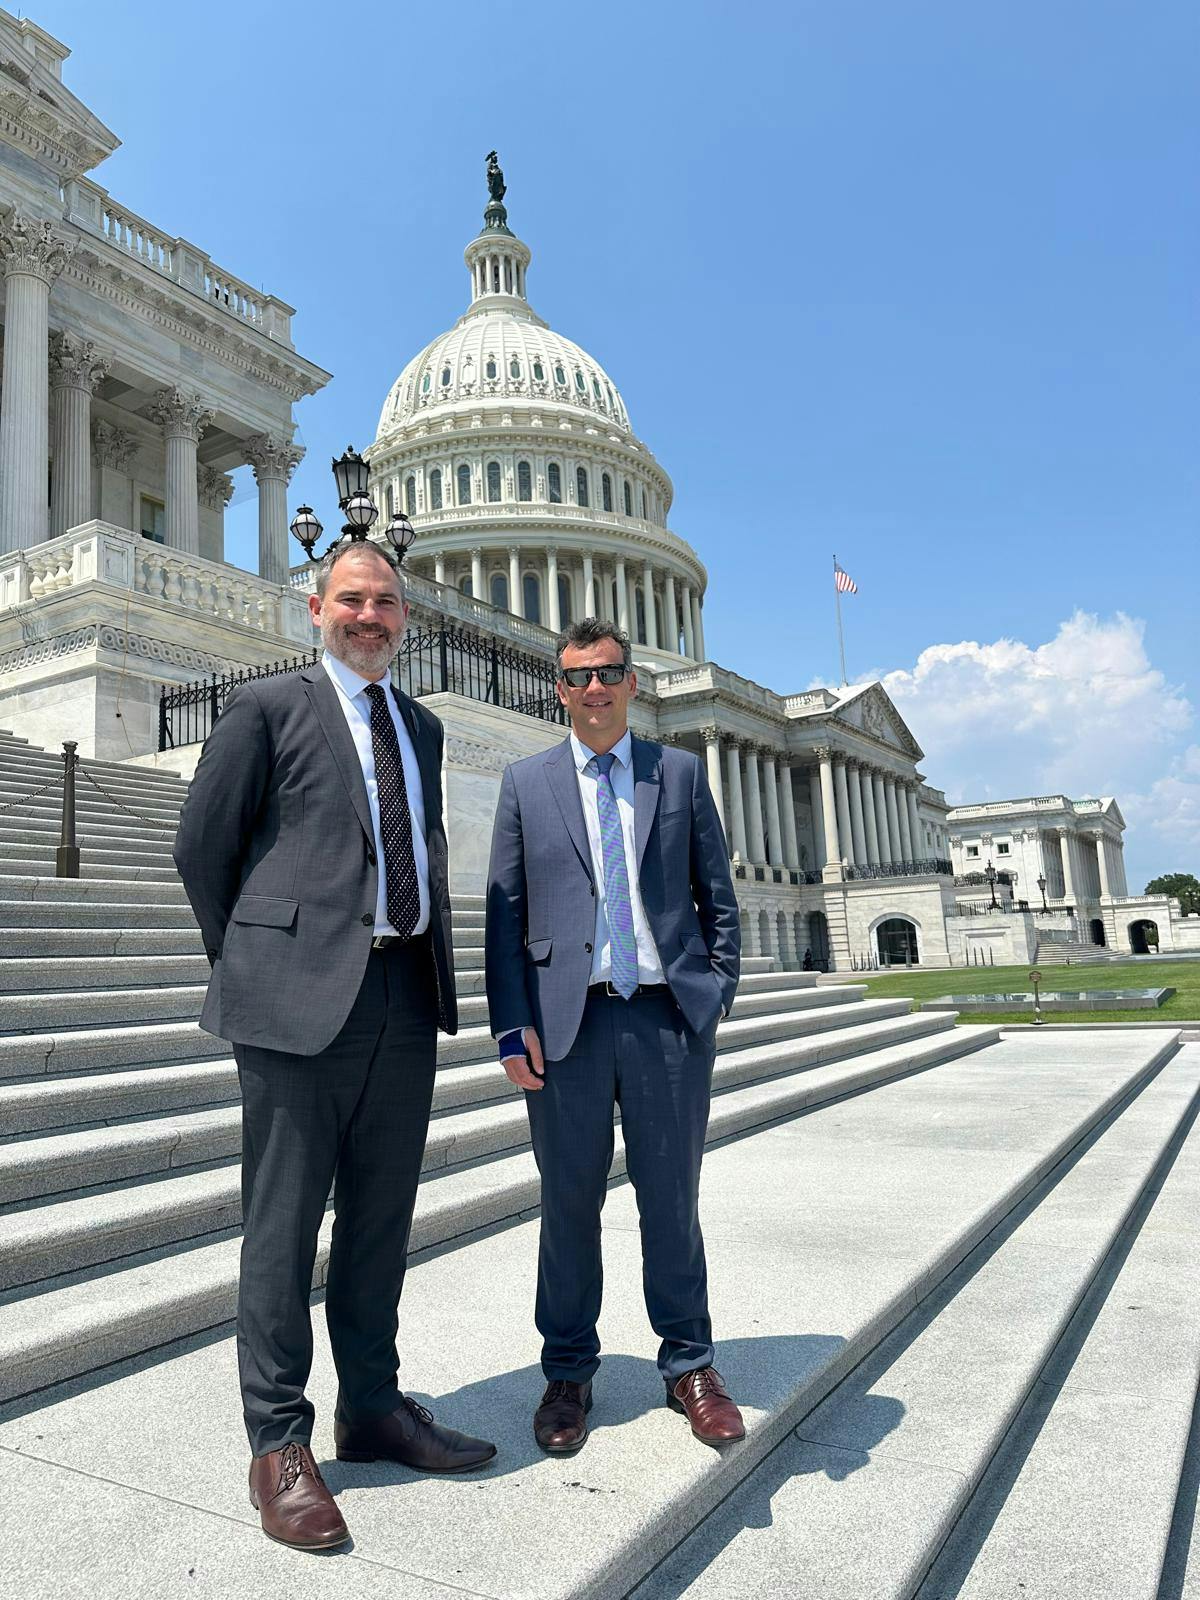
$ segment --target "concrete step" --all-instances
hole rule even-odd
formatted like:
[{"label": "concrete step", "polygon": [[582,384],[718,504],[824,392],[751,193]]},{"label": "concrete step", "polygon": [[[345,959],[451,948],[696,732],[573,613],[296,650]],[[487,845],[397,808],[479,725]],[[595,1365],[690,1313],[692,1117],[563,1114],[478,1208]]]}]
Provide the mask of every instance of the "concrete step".
[{"label": "concrete step", "polygon": [[[86,852],[88,864],[94,866],[110,863],[117,866],[139,866],[160,867],[175,871],[169,844],[150,841],[130,841],[88,840],[85,826],[80,824],[79,837],[81,852]],[[43,838],[32,838],[28,842],[5,844],[0,854],[5,862],[15,864],[53,858],[56,844],[47,836]]]},{"label": "concrete step", "polygon": [[[922,1600],[948,1593],[969,1600],[1015,1591],[1032,1571],[1043,1594],[1119,1595],[1122,1600],[1155,1600],[1182,1592],[1182,1571],[1171,1574],[1172,1555],[1186,1556],[1189,1498],[1182,1480],[1200,1368],[1200,1302],[1194,1292],[1197,1220],[1200,1215],[1200,1126],[1193,1122],[1168,1169],[1154,1181],[1094,1280],[1063,1338],[918,1593]],[[1185,1046],[1166,1071],[1200,1072],[1200,1046]],[[1185,1550],[1171,1551],[1172,1520],[1182,1498],[1185,1518],[1177,1530]]]},{"label": "concrete step", "polygon": [[[127,846],[171,848],[177,830],[172,826],[161,828],[150,828],[127,818],[90,819],[84,824],[77,819],[77,837],[95,842],[105,842],[116,848]],[[4,854],[9,843],[49,843],[52,848],[56,847],[60,836],[60,823],[58,819],[24,817],[18,818],[11,814],[0,818],[0,854]]]},{"label": "concrete step", "polygon": [[[175,868],[97,862],[93,854],[87,851],[81,859],[81,880],[88,880],[124,880],[160,884],[168,883],[181,887],[179,878]],[[0,897],[4,897],[7,877],[26,877],[53,878],[55,869],[55,859],[53,853],[44,856],[14,860],[0,857]],[[80,880],[63,880],[74,883]]]},{"label": "concrete step", "polygon": [[[188,781],[178,775],[161,770],[84,757],[79,764],[96,775],[102,782],[119,781],[142,784],[169,793],[186,794]],[[48,773],[62,770],[63,751],[49,751],[25,744],[12,743],[0,736],[0,772],[42,770]]]},{"label": "concrete step", "polygon": [[90,905],[110,903],[124,907],[133,904],[187,905],[186,894],[177,873],[170,882],[131,883],[127,880],[107,880],[98,876],[78,879],[61,879],[51,876],[13,874],[6,877],[0,902],[0,918],[14,901],[25,900],[45,908],[48,914],[60,901],[72,906],[85,902]]},{"label": "concrete step", "polygon": [[64,926],[12,928],[4,931],[3,948],[6,957],[50,957],[57,958],[82,957],[104,958],[119,955],[151,956],[157,953],[181,955],[203,955],[203,941],[193,919],[190,927],[160,928],[85,927]]},{"label": "concrete step", "polygon": [[[178,903],[141,902],[123,904],[114,900],[80,901],[62,900],[0,901],[0,933],[8,929],[93,928],[110,927],[115,921],[125,928],[195,928],[196,924],[191,908],[185,901]],[[121,884],[120,889],[153,889],[161,886],[152,884]],[[9,881],[0,879],[0,889],[8,892]],[[0,947],[7,947],[7,939],[2,939]],[[72,880],[78,887],[84,880]],[[76,966],[91,965],[80,961]]]},{"label": "concrete step", "polygon": [[[1082,1051],[1075,1036],[999,1045],[731,1142],[706,1156],[703,1201],[719,1365],[747,1415],[747,1440],[719,1454],[692,1442],[682,1420],[664,1408],[641,1298],[638,1220],[632,1192],[618,1183],[605,1208],[604,1362],[596,1382],[592,1435],[581,1458],[569,1463],[537,1455],[528,1426],[541,1386],[532,1313],[537,1221],[463,1238],[412,1262],[401,1307],[401,1381],[443,1421],[498,1440],[496,1466],[458,1481],[331,1461],[331,1417],[336,1385],[321,1310],[315,1312],[316,1360],[309,1391],[317,1410],[316,1454],[354,1532],[355,1545],[339,1562],[340,1584],[407,1594],[415,1573],[430,1591],[554,1600],[614,1600],[629,1594],[879,1342],[1053,1171],[1154,1067],[1154,1050],[1094,1035]],[[165,1549],[186,1552],[199,1584],[214,1593],[241,1593],[252,1565],[256,1588],[284,1578],[297,1600],[329,1594],[329,1567],[269,1547],[245,1498],[245,1442],[239,1426],[232,1337],[208,1337],[16,1406],[0,1419],[0,1445],[12,1467],[8,1509],[17,1535],[53,1497],[58,1538],[35,1543],[57,1592],[68,1593],[82,1534],[97,1526],[145,1527],[162,1504],[162,1462],[203,1459],[206,1473],[183,1475],[169,1505],[171,1520],[122,1550],[122,1583],[132,1591],[158,1592]],[[237,1244],[226,1240],[5,1303],[0,1317],[3,1383],[15,1394],[65,1363],[84,1373],[181,1325],[184,1302],[209,1328],[227,1321],[233,1293],[226,1266]],[[720,1599],[821,1592],[804,1578],[804,1527],[791,1522],[799,1559],[777,1585],[725,1587]],[[855,1524],[851,1555],[887,1535],[911,1508],[899,1495],[886,1528]],[[424,1183],[417,1243],[422,1246],[435,1194],[472,1176],[467,1171]],[[851,1508],[858,1474],[833,1466],[829,1496]],[[752,1502],[753,1526],[764,1535],[785,1519],[762,1497]],[[569,1516],[569,1540],[530,1539],[528,1529],[557,1526]],[[138,1418],[139,1450],[129,1449],[128,1418]]]},{"label": "concrete step", "polygon": [[[87,821],[126,821],[132,826],[145,826],[155,830],[170,830],[177,826],[180,806],[152,797],[141,796],[112,789],[108,798],[85,784],[76,786],[76,818],[81,829]],[[0,806],[10,807],[5,816],[57,822],[61,820],[62,800],[61,787],[35,795],[30,790],[41,786],[28,782],[13,782],[0,779]]]},{"label": "concrete step", "polygon": [[[28,1391],[27,1387],[90,1370],[100,1350],[109,1361],[225,1319],[231,1314],[236,1285],[238,1241],[223,1238],[152,1262],[137,1257],[121,1270],[83,1282],[39,1280],[39,1293],[0,1304],[0,1400]],[[239,1202],[232,1169],[219,1169],[111,1191],[108,1195],[18,1210],[0,1219],[0,1268],[9,1283],[56,1261],[66,1274],[206,1234],[215,1226],[233,1227]],[[850,1062],[735,1087],[714,1099],[709,1142],[734,1136],[854,1092],[979,1050],[998,1037],[998,1029],[941,1030],[915,1054],[910,1045],[886,1048]],[[532,1155],[525,1149],[480,1163],[458,1165],[422,1181],[413,1232],[413,1250],[462,1238],[483,1226],[515,1217],[537,1202],[538,1182]],[[332,1218],[327,1217],[320,1241],[317,1281],[323,1278]],[[88,1338],[65,1340],[65,1330],[90,1315],[93,1327]],[[617,1129],[613,1174],[624,1171],[623,1146]],[[482,1123],[477,1119],[457,1126],[478,1139]],[[517,1103],[503,1112],[514,1124],[524,1108]],[[431,1150],[450,1129],[431,1129]],[[136,1300],[141,1314],[131,1323],[127,1315]]]}]

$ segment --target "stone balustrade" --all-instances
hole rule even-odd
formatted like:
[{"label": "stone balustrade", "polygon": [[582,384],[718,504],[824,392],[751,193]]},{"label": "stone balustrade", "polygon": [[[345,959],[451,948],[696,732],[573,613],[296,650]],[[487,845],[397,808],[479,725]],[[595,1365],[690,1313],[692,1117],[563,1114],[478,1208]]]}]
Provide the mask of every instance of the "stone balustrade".
[{"label": "stone balustrade", "polygon": [[196,616],[234,624],[288,640],[307,648],[312,647],[312,626],[304,596],[287,586],[270,583],[238,569],[157,544],[116,526],[93,519],[59,538],[0,556],[0,612],[88,584],[98,584],[173,606]]}]

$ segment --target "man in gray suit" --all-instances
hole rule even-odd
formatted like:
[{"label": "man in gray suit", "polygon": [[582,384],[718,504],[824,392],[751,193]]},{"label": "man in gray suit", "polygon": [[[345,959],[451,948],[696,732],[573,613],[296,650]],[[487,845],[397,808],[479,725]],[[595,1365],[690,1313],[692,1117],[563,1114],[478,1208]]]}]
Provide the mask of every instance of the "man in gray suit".
[{"label": "man in gray suit", "polygon": [[238,1354],[244,1413],[251,1446],[250,1494],[268,1536],[300,1548],[325,1548],[350,1537],[309,1448],[314,1412],[304,1393],[313,1355],[309,1303],[318,1236],[332,1184],[335,1212],[326,1284],[326,1317],[339,1383],[334,1435],[339,1460],[387,1458],[427,1472],[463,1471],[490,1460],[495,1446],[442,1427],[397,1388],[397,1310],[436,1071],[436,1029],[455,1033],[457,1017],[441,786],[442,727],[426,709],[389,686],[389,667],[403,640],[408,610],[399,569],[377,545],[341,543],[323,560],[310,606],[325,643],[323,662],[303,671],[249,682],[233,692],[207,740],[182,812],[174,853],[213,968],[200,1025],[233,1044],[243,1099],[243,1239],[238,1310]]},{"label": "man in gray suit", "polygon": [[703,767],[694,754],[630,736],[626,711],[637,686],[628,638],[610,623],[590,619],[568,626],[558,641],[558,693],[573,728],[566,742],[506,769],[495,820],[486,916],[486,981],[491,1023],[508,1078],[525,1091],[533,1145],[543,1184],[536,1318],[547,1385],[534,1417],[535,1438],[551,1454],[574,1454],[587,1438],[593,1376],[600,1365],[597,1331],[602,1279],[600,1215],[614,1148],[614,1105],[620,1107],[626,1162],[640,1212],[646,1309],[661,1342],[657,1361],[672,1408],[688,1415],[694,1435],[714,1445],[743,1436],[742,1418],[715,1370],[698,1194],[718,1022],[732,1005],[739,975],[740,931],[726,845]]}]

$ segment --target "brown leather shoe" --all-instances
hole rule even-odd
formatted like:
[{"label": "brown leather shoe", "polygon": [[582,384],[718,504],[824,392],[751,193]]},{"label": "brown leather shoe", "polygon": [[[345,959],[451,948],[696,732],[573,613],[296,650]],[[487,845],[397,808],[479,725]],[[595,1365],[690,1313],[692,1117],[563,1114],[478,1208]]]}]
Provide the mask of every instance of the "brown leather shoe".
[{"label": "brown leather shoe", "polygon": [[729,1395],[720,1376],[713,1367],[709,1366],[685,1374],[667,1393],[667,1404],[675,1411],[687,1414],[694,1436],[708,1444],[720,1444],[744,1438],[745,1430],[740,1411]]},{"label": "brown leather shoe", "polygon": [[587,1413],[592,1409],[592,1386],[590,1380],[580,1383],[563,1380],[550,1380],[532,1422],[535,1439],[542,1450],[551,1455],[572,1455],[582,1448],[588,1436]]},{"label": "brown leather shoe", "polygon": [[493,1443],[468,1436],[435,1423],[430,1411],[402,1394],[396,1411],[356,1423],[335,1421],[335,1440],[337,1459],[344,1461],[391,1460],[425,1473],[453,1473],[473,1470],[492,1460],[497,1452]]},{"label": "brown leather shoe", "polygon": [[264,1533],[277,1542],[302,1550],[319,1550],[339,1545],[350,1538],[349,1531],[318,1469],[309,1446],[291,1443],[282,1448],[252,1459],[249,1477],[249,1495],[251,1503],[259,1512]]}]

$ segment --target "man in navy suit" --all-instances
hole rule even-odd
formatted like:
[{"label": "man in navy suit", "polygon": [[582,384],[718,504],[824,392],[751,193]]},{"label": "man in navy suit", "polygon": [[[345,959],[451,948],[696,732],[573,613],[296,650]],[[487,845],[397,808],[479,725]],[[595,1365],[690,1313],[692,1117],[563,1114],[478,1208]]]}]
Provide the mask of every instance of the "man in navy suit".
[{"label": "man in navy suit", "polygon": [[596,1330],[602,1286],[600,1215],[614,1148],[614,1106],[619,1106],[627,1169],[640,1207],[646,1310],[661,1342],[657,1361],[672,1408],[686,1414],[697,1437],[714,1444],[743,1436],[741,1416],[714,1368],[704,1248],[698,1217],[698,1185],[708,1117],[717,1024],[733,1002],[739,974],[740,931],[726,844],[703,766],[694,754],[631,736],[626,713],[637,686],[628,638],[609,622],[588,619],[568,626],[558,641],[558,693],[573,729],[564,743],[506,769],[496,814],[487,898],[486,976],[490,1018],[508,1078],[525,1091],[533,1145],[542,1180],[542,1213],[536,1314],[547,1386],[534,1418],[535,1439],[550,1454],[572,1454],[585,1443],[600,1349]]}]

